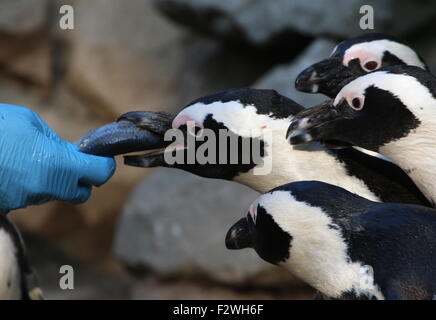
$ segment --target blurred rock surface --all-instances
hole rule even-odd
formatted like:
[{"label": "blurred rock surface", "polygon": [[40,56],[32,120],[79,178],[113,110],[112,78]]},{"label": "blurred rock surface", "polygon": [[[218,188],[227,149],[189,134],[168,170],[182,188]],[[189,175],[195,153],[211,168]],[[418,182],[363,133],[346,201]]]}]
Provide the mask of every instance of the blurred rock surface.
[{"label": "blurred rock surface", "polygon": [[238,284],[276,285],[295,284],[296,282],[290,274],[282,269],[263,262],[253,250],[227,250],[224,243],[225,235],[230,226],[246,214],[246,210],[252,201],[257,198],[258,193],[244,186],[231,182],[201,178],[180,170],[160,168],[156,170],[136,187],[126,205],[118,225],[114,247],[115,255],[128,265],[136,268],[141,267],[149,269],[162,276],[195,277],[203,277],[225,283]]},{"label": "blurred rock surface", "polygon": [[378,32],[387,32],[400,35],[408,34],[429,22],[435,17],[436,2],[430,1],[388,0],[384,1],[366,0],[339,0],[335,1],[315,0],[311,1],[303,0],[276,0],[272,1],[254,0],[217,1],[212,0],[154,0],[157,7],[166,15],[176,21],[190,27],[199,32],[206,32],[232,41],[241,40],[260,45],[283,40],[286,36],[292,37],[296,32],[314,36],[348,37],[362,32],[358,23],[361,17],[359,10],[362,5],[372,5],[375,9],[375,23]]},{"label": "blurred rock surface", "polygon": [[429,32],[426,34],[424,34],[417,38],[413,43],[413,45],[416,50],[422,57],[431,71],[435,76],[436,72],[436,45],[435,36],[434,32]]},{"label": "blurred rock surface", "polygon": [[[279,289],[269,288],[243,287],[224,285],[202,279],[160,279],[151,273],[140,278],[126,275],[88,267],[70,256],[58,247],[56,243],[42,240],[28,234],[24,234],[24,239],[27,244],[29,258],[36,273],[41,288],[46,299],[50,300],[57,299],[79,300],[108,299],[227,299],[235,299],[239,300],[250,299],[310,299],[313,295],[313,290],[307,287],[297,288],[283,288]],[[58,271],[62,265],[70,265],[74,270],[74,290],[62,290],[59,286],[59,280],[62,275]]]},{"label": "blurred rock surface", "polygon": [[297,57],[290,63],[277,66],[267,73],[252,86],[258,88],[273,89],[299,103],[305,107],[311,107],[327,99],[324,95],[318,94],[309,94],[296,91],[294,83],[296,77],[301,71],[312,64],[328,57],[331,53],[336,43],[330,40],[321,38],[314,41]]},{"label": "blurred rock surface", "polygon": [[123,0],[110,1],[100,0],[91,1],[83,0],[75,3],[76,29],[67,37],[71,48],[68,80],[73,89],[82,95],[87,96],[107,107],[115,116],[128,111],[141,109],[173,111],[178,110],[186,103],[204,94],[243,84],[248,85],[257,74],[265,71],[265,66],[251,59],[228,50],[223,54],[221,45],[213,41],[193,36],[188,32],[172,24],[158,13],[149,1],[131,0],[127,6]]},{"label": "blurred rock surface", "polygon": [[0,31],[9,34],[18,34],[20,35],[37,31],[41,29],[45,26],[46,18],[47,0],[0,0]]}]

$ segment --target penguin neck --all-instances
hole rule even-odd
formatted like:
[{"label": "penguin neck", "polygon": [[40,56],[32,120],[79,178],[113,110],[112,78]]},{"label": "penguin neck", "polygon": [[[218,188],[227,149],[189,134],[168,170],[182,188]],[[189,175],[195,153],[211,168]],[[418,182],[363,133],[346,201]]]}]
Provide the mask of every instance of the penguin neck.
[{"label": "penguin neck", "polygon": [[[372,269],[360,262],[354,262],[347,260],[346,246],[342,246],[343,242],[338,238],[338,242],[332,241],[332,235],[321,236],[319,229],[307,233],[307,222],[301,226],[308,236],[300,239],[298,244],[293,241],[294,246],[291,250],[290,257],[286,262],[279,264],[283,267],[299,278],[324,294],[328,297],[338,299],[348,293],[352,293],[358,296],[365,296],[369,298],[375,297],[378,299],[384,299],[383,295],[378,287],[374,282],[373,274],[367,273]],[[365,287],[365,283],[370,284]]]},{"label": "penguin neck", "polygon": [[347,190],[370,200],[379,201],[379,198],[374,194],[362,180],[357,177],[348,174],[345,164],[340,161],[334,155],[327,152],[325,148],[318,144],[313,144],[303,148],[290,146],[285,137],[287,126],[281,130],[275,130],[272,135],[270,141],[266,141],[266,155],[263,160],[262,164],[234,178],[235,181],[246,185],[259,192],[264,193],[281,185],[297,181],[312,180],[316,180],[340,186]]},{"label": "penguin neck", "polygon": [[273,220],[292,237],[289,249],[289,258],[285,261],[278,264],[283,267],[321,292],[331,298],[339,298],[347,292],[353,292],[357,295],[375,296],[380,299],[384,298],[374,283],[372,275],[367,279],[366,267],[363,262],[351,260],[349,256],[350,247],[350,241],[345,238],[340,226],[336,224],[329,213],[325,212],[322,208],[310,205],[308,203],[293,200],[289,201],[289,192],[275,192],[271,194],[283,201],[270,201],[272,207],[278,203],[284,207],[269,208],[268,204],[262,203],[263,207],[269,212],[275,211]]},{"label": "penguin neck", "polygon": [[382,159],[376,156],[365,153],[354,148],[347,148],[336,150],[329,150],[328,152],[333,155],[344,164],[349,174],[362,180],[368,187],[383,202],[392,202],[417,204],[427,206],[431,206],[431,204],[417,187],[411,178],[399,167],[390,161]]},{"label": "penguin neck", "polygon": [[390,158],[402,168],[432,204],[436,204],[436,145],[435,141],[436,131],[436,123],[423,123],[406,137],[388,143],[380,148],[380,152]]}]

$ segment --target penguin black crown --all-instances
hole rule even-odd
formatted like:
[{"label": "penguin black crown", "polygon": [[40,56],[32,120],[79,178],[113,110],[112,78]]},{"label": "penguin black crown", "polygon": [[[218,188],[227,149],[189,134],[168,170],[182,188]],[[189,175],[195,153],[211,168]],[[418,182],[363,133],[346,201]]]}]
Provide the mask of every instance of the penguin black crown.
[{"label": "penguin black crown", "polygon": [[316,63],[302,71],[297,77],[295,81],[295,87],[300,91],[311,93],[322,93],[333,99],[337,94],[345,85],[358,77],[385,67],[399,65],[405,65],[416,66],[428,71],[428,68],[422,58],[406,43],[392,36],[379,33],[368,33],[344,41],[338,44],[334,49],[329,58]]},{"label": "penguin black crown", "polygon": [[303,181],[288,184],[277,188],[259,197],[250,207],[247,215],[230,228],[226,237],[226,246],[230,249],[254,248],[260,257],[268,262],[285,268],[322,293],[326,298],[339,299],[432,299],[436,293],[436,210],[420,206],[372,202],[336,186],[316,181]]}]

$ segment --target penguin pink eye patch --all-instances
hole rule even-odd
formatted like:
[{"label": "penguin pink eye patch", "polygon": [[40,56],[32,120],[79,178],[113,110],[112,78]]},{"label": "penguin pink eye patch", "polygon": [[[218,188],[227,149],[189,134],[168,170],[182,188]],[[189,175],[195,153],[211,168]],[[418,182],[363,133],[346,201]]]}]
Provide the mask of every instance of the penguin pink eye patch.
[{"label": "penguin pink eye patch", "polygon": [[346,52],[343,59],[343,65],[348,66],[350,61],[354,59],[359,59],[360,64],[363,69],[367,72],[369,72],[373,71],[377,69],[381,66],[381,57],[372,52],[366,50],[360,49],[358,50],[354,50]]},{"label": "penguin pink eye patch", "polygon": [[175,129],[179,129],[181,126],[186,125],[188,132],[194,136],[196,136],[201,135],[203,127],[203,126],[194,121],[191,117],[184,115],[180,115],[175,118],[172,123],[172,128]]},{"label": "penguin pink eye patch", "polygon": [[172,123],[172,127],[173,129],[177,129],[183,125],[185,125],[189,122],[194,122],[195,124],[195,121],[191,118],[185,115],[179,115],[181,116],[176,116]]},{"label": "penguin pink eye patch", "polygon": [[252,219],[254,223],[256,223],[257,213],[256,206],[254,203],[250,205],[248,212]]},{"label": "penguin pink eye patch", "polygon": [[343,100],[345,99],[345,100],[351,108],[355,109],[356,110],[360,110],[363,108],[364,104],[364,97],[363,95],[358,93],[359,92],[347,91],[343,91],[345,92],[340,92],[335,99],[333,105],[336,106]]}]

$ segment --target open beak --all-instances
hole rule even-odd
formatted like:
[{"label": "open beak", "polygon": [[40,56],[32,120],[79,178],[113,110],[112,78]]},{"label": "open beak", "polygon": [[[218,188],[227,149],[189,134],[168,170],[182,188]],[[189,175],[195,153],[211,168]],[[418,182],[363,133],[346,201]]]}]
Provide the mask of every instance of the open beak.
[{"label": "open beak", "polygon": [[332,140],[324,140],[322,136],[324,127],[332,122],[341,118],[341,116],[333,105],[333,100],[328,100],[318,105],[307,109],[297,114],[295,118],[291,123],[287,131],[286,137],[291,145],[299,145],[317,141],[319,141],[329,148],[338,149],[349,147],[350,144],[343,142]]},{"label": "open beak", "polygon": [[139,111],[133,112],[129,112],[120,116],[117,121],[92,130],[80,138],[76,143],[80,151],[89,154],[101,156],[113,156],[133,152],[144,151],[164,148],[172,142],[164,140],[164,135],[167,130],[171,129],[172,121],[176,117],[172,114],[163,112]]},{"label": "open beak", "polygon": [[339,59],[335,58],[329,58],[316,63],[302,71],[297,77],[295,81],[295,86],[297,90],[310,93],[321,93],[326,95],[331,98],[334,98],[342,88],[344,86],[355,78],[356,76],[349,68],[345,67]]},{"label": "open beak", "polygon": [[248,248],[252,247],[252,240],[248,224],[247,218],[242,218],[230,228],[226,235],[225,242],[227,249],[232,249],[232,250]]}]

